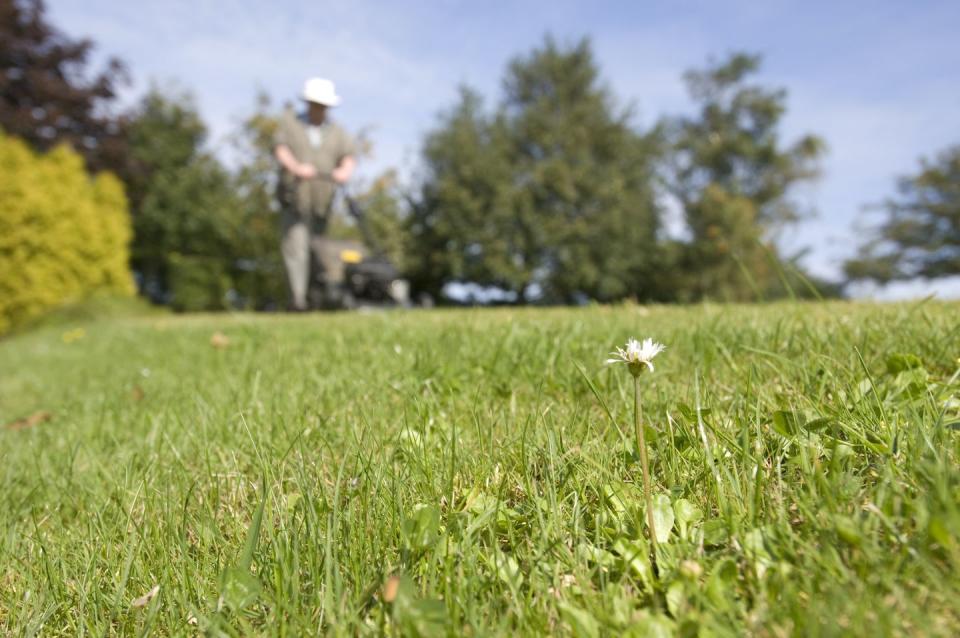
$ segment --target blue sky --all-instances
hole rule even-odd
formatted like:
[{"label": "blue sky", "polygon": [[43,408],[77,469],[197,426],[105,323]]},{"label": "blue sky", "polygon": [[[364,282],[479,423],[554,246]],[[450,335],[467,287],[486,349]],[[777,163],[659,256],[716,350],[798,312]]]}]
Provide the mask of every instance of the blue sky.
[{"label": "blue sky", "polygon": [[[885,2],[676,1],[650,2],[484,2],[453,0],[382,2],[367,0],[336,2],[173,0],[47,0],[51,19],[68,34],[94,38],[100,55],[117,55],[128,63],[134,82],[124,97],[131,102],[153,82],[174,81],[193,92],[217,148],[251,106],[256,89],[263,88],[278,102],[294,98],[308,75],[334,78],[345,101],[335,116],[351,131],[371,126],[376,155],[364,167],[367,175],[392,165],[408,175],[415,170],[421,136],[454,100],[457,84],[468,83],[495,99],[505,62],[539,43],[548,31],[562,41],[590,36],[605,80],[619,100],[636,105],[638,126],[649,126],[662,115],[690,110],[681,77],[682,72],[733,50],[747,50],[765,55],[760,80],[788,89],[788,114],[783,125],[786,141],[808,131],[824,136],[829,146],[820,181],[797,191],[798,200],[819,212],[783,240],[789,248],[812,247],[806,263],[816,274],[837,275],[842,259],[852,253],[861,233],[855,227],[863,206],[891,194],[896,176],[913,170],[920,155],[930,155],[960,139],[960,1]],[[953,295],[960,293],[960,284],[956,282],[889,290],[887,296],[936,291]]]}]

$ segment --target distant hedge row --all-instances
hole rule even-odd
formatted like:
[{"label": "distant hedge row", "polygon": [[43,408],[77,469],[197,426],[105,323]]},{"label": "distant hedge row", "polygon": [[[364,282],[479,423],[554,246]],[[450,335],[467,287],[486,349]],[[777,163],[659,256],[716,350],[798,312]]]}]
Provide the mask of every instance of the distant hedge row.
[{"label": "distant hedge row", "polygon": [[128,264],[131,230],[126,198],[121,182],[111,174],[102,173],[93,178],[87,174],[82,157],[67,147],[59,147],[46,154],[37,154],[21,141],[0,131],[0,334],[62,303],[79,300],[99,291],[131,296],[136,292]]}]

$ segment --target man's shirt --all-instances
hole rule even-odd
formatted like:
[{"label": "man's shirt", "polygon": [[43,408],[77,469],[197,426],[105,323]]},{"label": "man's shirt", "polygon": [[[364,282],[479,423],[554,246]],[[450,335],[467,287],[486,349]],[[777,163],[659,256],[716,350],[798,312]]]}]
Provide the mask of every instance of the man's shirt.
[{"label": "man's shirt", "polygon": [[317,171],[317,177],[309,180],[301,180],[281,167],[281,172],[278,189],[281,205],[302,215],[316,215],[325,217],[329,212],[337,186],[330,176],[332,172],[346,156],[354,155],[355,149],[353,141],[344,130],[335,123],[328,121],[319,126],[308,124],[304,116],[298,116],[291,110],[287,110],[281,118],[275,138],[275,145],[286,145],[298,161],[312,165]]},{"label": "man's shirt", "polygon": [[307,124],[307,134],[309,142],[312,147],[318,147],[322,144],[323,136],[323,127],[320,125],[313,125]]}]

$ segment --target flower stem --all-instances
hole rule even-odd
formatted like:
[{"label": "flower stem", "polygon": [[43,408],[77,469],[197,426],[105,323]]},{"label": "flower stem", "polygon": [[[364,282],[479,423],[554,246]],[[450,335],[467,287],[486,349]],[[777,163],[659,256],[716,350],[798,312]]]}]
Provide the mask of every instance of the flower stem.
[{"label": "flower stem", "polygon": [[652,492],[650,482],[645,436],[642,424],[642,408],[640,396],[640,385],[639,374],[634,379],[634,388],[635,408],[634,415],[636,439],[642,470],[643,488],[651,548],[651,561],[652,569],[655,579],[658,578],[657,559],[657,539],[653,511]]}]

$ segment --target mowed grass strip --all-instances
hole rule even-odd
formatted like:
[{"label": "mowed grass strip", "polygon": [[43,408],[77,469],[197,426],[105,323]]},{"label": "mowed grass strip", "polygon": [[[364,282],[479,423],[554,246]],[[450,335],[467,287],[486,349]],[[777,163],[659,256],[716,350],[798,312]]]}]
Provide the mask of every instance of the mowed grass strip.
[{"label": "mowed grass strip", "polygon": [[[929,301],[894,305],[842,303],[403,312],[276,317],[245,315],[116,319],[39,330],[0,341],[0,634],[53,636],[152,635],[564,635],[960,635],[960,476],[960,305]],[[651,569],[633,419],[633,379],[622,369],[601,364],[627,337],[652,337],[668,346],[642,384],[659,550],[657,574]]]}]

